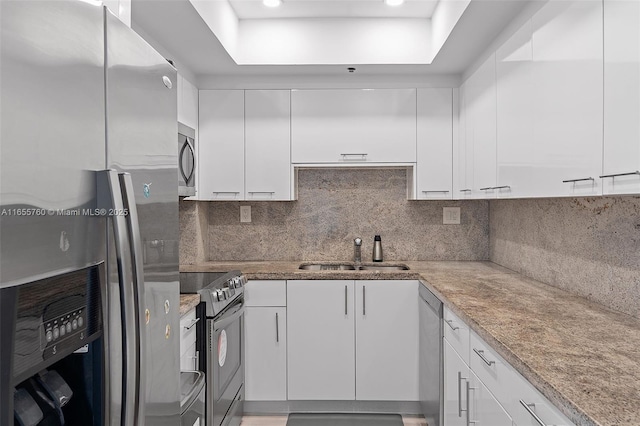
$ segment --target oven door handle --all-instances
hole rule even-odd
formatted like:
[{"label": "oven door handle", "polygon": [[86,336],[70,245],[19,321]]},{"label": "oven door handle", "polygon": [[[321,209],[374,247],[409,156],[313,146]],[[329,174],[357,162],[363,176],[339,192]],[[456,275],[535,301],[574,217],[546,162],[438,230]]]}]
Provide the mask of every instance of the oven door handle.
[{"label": "oven door handle", "polygon": [[218,318],[214,319],[214,331],[224,328],[236,321],[238,318],[244,314],[244,305],[245,304],[241,303],[236,305],[228,311],[226,312]]}]

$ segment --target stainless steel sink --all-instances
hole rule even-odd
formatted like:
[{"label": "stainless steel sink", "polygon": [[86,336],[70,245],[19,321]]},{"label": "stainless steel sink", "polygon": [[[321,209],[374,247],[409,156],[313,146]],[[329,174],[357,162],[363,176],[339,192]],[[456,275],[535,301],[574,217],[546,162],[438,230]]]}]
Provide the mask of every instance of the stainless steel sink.
[{"label": "stainless steel sink", "polygon": [[348,270],[354,270],[357,268],[351,264],[301,264],[298,268],[302,270],[319,271],[327,271]]},{"label": "stainless steel sink", "polygon": [[410,268],[406,265],[362,265],[358,268],[361,270],[368,271],[398,271],[409,270]]},{"label": "stainless steel sink", "polygon": [[400,271],[409,270],[409,266],[402,264],[384,264],[378,265],[370,264],[357,266],[353,264],[345,263],[335,263],[331,264],[317,263],[304,263],[299,266],[299,269],[313,271],[339,271],[350,270],[373,271],[387,272],[390,271]]}]

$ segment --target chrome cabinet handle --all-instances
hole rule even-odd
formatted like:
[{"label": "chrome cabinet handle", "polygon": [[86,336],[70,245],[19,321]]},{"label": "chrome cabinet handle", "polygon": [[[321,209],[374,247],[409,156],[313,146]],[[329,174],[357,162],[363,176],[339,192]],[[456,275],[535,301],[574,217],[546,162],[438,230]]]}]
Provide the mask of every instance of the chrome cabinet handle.
[{"label": "chrome cabinet handle", "polygon": [[584,181],[594,181],[594,178],[592,177],[586,177],[588,178],[572,179],[568,180],[564,180],[561,182],[566,183],[574,183]]},{"label": "chrome cabinet handle", "polygon": [[362,289],[363,291],[363,316],[367,315],[366,314],[366,287],[364,284]]},{"label": "chrome cabinet handle", "polygon": [[479,421],[473,420],[471,420],[471,402],[470,395],[471,391],[477,389],[475,388],[470,386],[470,381],[467,380],[466,385],[467,410],[466,411],[467,416],[466,422],[467,426],[469,426],[478,422]]},{"label": "chrome cabinet handle", "polygon": [[345,316],[348,315],[347,297],[348,295],[347,293],[348,289],[347,285],[345,285]]},{"label": "chrome cabinet handle", "polygon": [[190,357],[195,360],[194,361],[195,365],[194,366],[194,370],[198,370],[199,364],[199,351],[195,351],[195,356]]},{"label": "chrome cabinet handle", "polygon": [[484,190],[507,189],[511,187],[508,185],[501,185],[503,186],[498,186],[490,187],[480,188],[480,190]]},{"label": "chrome cabinet handle", "polygon": [[248,191],[249,194],[275,194],[275,191]]},{"label": "chrome cabinet handle", "polygon": [[461,189],[460,192],[472,192],[472,190],[470,189]]},{"label": "chrome cabinet handle", "polygon": [[345,161],[350,157],[361,157],[359,158],[354,158],[351,160],[366,161],[367,153],[341,153],[340,156],[341,156],[343,161]]},{"label": "chrome cabinet handle", "polygon": [[445,324],[446,322],[453,331],[459,330],[459,327],[455,326],[452,325],[453,321],[454,320],[445,320]]},{"label": "chrome cabinet handle", "polygon": [[458,375],[458,379],[457,383],[458,389],[458,415],[461,419],[463,412],[467,412],[469,407],[469,401],[467,398],[467,408],[465,409],[462,408],[462,392],[461,381],[463,380],[467,381],[469,379],[462,377],[462,374],[459,370]]},{"label": "chrome cabinet handle", "polygon": [[488,360],[484,355],[484,350],[478,350],[475,348],[473,348],[473,350],[486,364],[490,366],[496,363],[492,360]]},{"label": "chrome cabinet handle", "polygon": [[279,340],[279,322],[278,315],[277,311],[275,315],[276,325],[276,341],[278,344]]},{"label": "chrome cabinet handle", "polygon": [[194,325],[200,321],[200,318],[199,318],[192,320],[191,324],[187,325],[189,326],[184,326],[185,331],[186,330],[190,330]]},{"label": "chrome cabinet handle", "polygon": [[522,400],[519,400],[520,403],[534,419],[540,426],[547,426],[536,414],[531,408],[531,407],[535,407],[535,404],[528,404],[521,399]]},{"label": "chrome cabinet handle", "polygon": [[640,171],[632,171],[632,172],[613,174],[611,174],[599,176],[601,178],[612,178],[624,176],[640,175]]},{"label": "chrome cabinet handle", "polygon": [[446,190],[423,190],[422,193],[447,193],[450,191]]}]

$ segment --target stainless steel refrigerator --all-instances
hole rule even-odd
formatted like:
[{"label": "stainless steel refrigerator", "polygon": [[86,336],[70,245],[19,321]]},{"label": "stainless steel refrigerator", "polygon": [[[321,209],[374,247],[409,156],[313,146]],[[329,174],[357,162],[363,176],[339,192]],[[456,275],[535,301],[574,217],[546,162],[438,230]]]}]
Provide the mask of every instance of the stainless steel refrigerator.
[{"label": "stainless steel refrigerator", "polygon": [[[0,424],[13,425],[16,405],[32,414],[27,382],[43,382],[51,370],[72,374],[74,362],[84,373],[65,380],[73,392],[70,402],[85,400],[88,413],[81,425],[176,425],[180,424],[178,222],[177,166],[176,71],[165,59],[98,2],[73,0],[17,1],[0,1],[1,38],[0,48]],[[70,276],[98,282],[99,293],[91,296],[100,303],[93,311],[94,329],[84,328],[82,313],[91,309],[77,298],[72,312],[60,307],[74,298],[63,294]],[[48,314],[33,311],[30,300],[40,300]],[[64,422],[64,406],[54,413]],[[79,315],[75,321],[71,329],[70,315]],[[63,313],[53,318],[54,307]]]}]

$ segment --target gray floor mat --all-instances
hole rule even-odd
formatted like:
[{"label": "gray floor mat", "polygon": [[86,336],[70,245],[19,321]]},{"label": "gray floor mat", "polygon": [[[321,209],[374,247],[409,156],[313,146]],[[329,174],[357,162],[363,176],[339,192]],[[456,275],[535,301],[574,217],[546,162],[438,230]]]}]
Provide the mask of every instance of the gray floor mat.
[{"label": "gray floor mat", "polygon": [[286,425],[287,426],[403,426],[402,416],[398,414],[367,414],[347,413],[343,414],[331,413],[290,413]]}]

